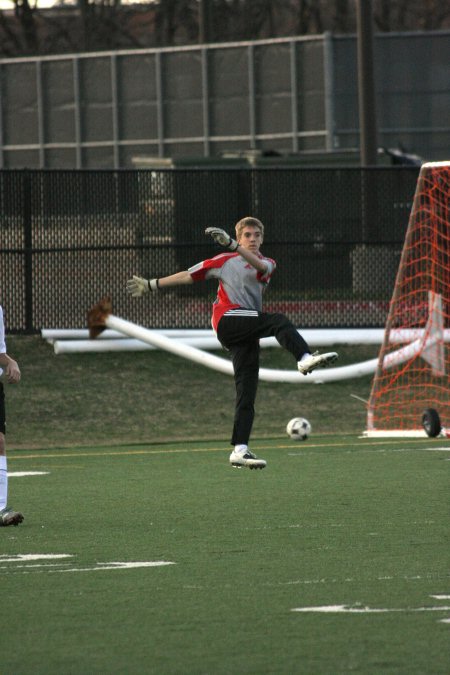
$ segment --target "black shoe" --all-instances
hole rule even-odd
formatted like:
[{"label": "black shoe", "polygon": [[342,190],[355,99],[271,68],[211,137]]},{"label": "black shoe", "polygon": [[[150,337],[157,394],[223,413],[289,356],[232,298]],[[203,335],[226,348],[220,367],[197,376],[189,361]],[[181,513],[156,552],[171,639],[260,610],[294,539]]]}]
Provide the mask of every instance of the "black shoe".
[{"label": "black shoe", "polygon": [[22,513],[15,511],[9,507],[5,507],[4,509],[0,511],[0,526],[8,526],[12,525],[16,526],[24,520],[24,517]]}]

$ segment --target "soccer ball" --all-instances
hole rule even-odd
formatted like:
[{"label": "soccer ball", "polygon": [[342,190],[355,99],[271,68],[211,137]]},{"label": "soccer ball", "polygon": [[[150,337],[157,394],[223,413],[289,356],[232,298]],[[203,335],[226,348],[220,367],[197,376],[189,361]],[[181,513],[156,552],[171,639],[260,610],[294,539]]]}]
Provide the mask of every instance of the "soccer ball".
[{"label": "soccer ball", "polygon": [[311,425],[307,419],[299,417],[297,417],[290,420],[286,428],[287,434],[291,439],[301,441],[306,440],[311,433],[312,429]]}]

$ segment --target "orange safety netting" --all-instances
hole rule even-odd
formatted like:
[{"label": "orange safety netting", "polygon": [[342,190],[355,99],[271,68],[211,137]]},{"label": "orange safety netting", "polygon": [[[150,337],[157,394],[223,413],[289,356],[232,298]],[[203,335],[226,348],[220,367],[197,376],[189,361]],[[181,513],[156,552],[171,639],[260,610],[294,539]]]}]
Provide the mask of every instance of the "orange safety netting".
[{"label": "orange safety netting", "polygon": [[[450,425],[450,163],[431,163],[423,165],[419,177],[385,331],[384,340],[380,351],[377,371],[374,377],[368,408],[367,431],[410,431],[422,429],[422,412],[428,408],[436,409],[444,426]],[[400,347],[394,336],[398,330],[406,331],[405,344],[409,344],[411,353],[407,360],[399,363],[388,356]]]}]

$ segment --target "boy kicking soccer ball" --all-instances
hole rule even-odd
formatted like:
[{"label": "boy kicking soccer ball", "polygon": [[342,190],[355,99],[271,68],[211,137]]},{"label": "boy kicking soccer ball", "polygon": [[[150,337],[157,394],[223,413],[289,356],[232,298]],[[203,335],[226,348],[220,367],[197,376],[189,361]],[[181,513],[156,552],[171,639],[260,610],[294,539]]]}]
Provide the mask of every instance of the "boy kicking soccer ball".
[{"label": "boy kicking soccer ball", "polygon": [[248,446],[254,418],[254,405],[258,386],[260,338],[274,336],[283,348],[289,351],[295,358],[299,372],[306,375],[335,361],[338,357],[337,353],[312,354],[309,346],[290,321],[282,313],[267,313],[262,311],[262,298],[276,266],[275,261],[262,255],[260,249],[263,242],[264,227],[261,221],[252,217],[245,217],[235,225],[236,241],[220,228],[210,227],[204,232],[228,251],[207,260],[202,261],[186,270],[163,278],[147,280],[135,275],[127,283],[127,289],[133,298],[175,286],[188,284],[213,278],[218,280],[218,290],[212,313],[212,325],[220,342],[230,353],[233,365],[236,394],[234,421],[231,442],[234,447],[229,459],[231,466],[240,468],[261,469],[266,466],[266,461],[255,456]]}]

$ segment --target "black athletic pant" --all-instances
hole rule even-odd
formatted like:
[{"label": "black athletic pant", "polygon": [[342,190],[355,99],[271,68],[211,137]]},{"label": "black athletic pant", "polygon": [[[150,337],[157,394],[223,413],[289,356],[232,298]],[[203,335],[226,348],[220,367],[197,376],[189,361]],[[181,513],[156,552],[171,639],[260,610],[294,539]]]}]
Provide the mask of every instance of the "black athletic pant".
[{"label": "black athletic pant", "polygon": [[231,315],[224,315],[219,322],[217,333],[219,341],[231,354],[234,371],[236,393],[235,414],[231,445],[248,444],[254,418],[254,404],[257,392],[259,368],[259,338],[275,336],[280,345],[291,353],[297,362],[303,354],[310,351],[309,347],[292,323],[283,314],[275,313],[255,313],[254,316]]}]

